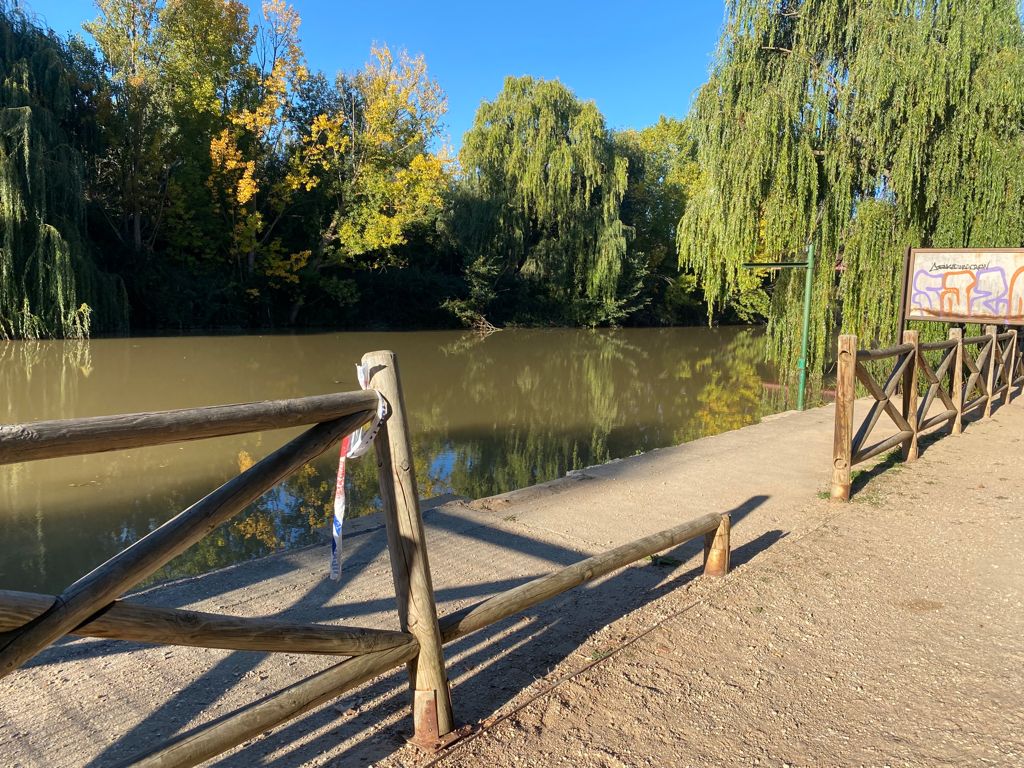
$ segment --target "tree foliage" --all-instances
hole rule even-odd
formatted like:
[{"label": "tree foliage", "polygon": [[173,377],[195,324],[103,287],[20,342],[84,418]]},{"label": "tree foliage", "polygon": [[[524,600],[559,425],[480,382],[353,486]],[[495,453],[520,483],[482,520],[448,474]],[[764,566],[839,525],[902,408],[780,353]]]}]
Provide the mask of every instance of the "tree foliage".
[{"label": "tree foliage", "polygon": [[0,2],[0,338],[36,338],[46,336],[86,337],[96,312],[107,326],[124,320],[123,296],[116,281],[100,272],[91,255],[84,234],[84,173],[81,149],[88,141],[91,110],[85,84],[78,79],[74,51],[54,36],[43,31],[17,9]]},{"label": "tree foliage", "polygon": [[627,187],[627,160],[617,155],[603,117],[593,102],[581,102],[561,82],[509,77],[496,100],[482,103],[471,130],[466,134],[461,154],[462,198],[456,226],[469,260],[470,300],[463,311],[487,312],[507,290],[515,297],[518,313],[504,312],[521,319],[527,306],[555,321],[593,325],[619,321],[628,313],[639,292],[644,265],[627,250],[631,232],[621,220],[620,209]]},{"label": "tree foliage", "polygon": [[[661,117],[657,123],[639,130],[630,129],[613,133],[616,152],[628,161],[627,189],[621,205],[621,219],[634,232],[629,244],[630,252],[643,263],[645,276],[642,294],[646,303],[628,319],[629,323],[652,325],[699,324],[706,319],[707,307],[699,297],[696,274],[689,270],[679,271],[676,241],[676,230],[699,174],[696,159],[696,144],[688,121]],[[766,308],[766,297],[758,285],[746,293],[735,295],[716,315],[716,319],[747,322],[762,319]]]},{"label": "tree foliage", "polygon": [[[731,0],[710,81],[701,89],[691,114],[698,143],[699,176],[679,227],[680,264],[697,272],[710,307],[754,279],[741,264],[767,256],[774,260],[799,252],[813,240],[819,257],[813,280],[810,369],[820,373],[827,358],[826,346],[837,326],[866,338],[893,339],[904,247],[1020,246],[1024,241],[1024,54],[1020,16],[1013,0],[942,1]],[[769,328],[775,354],[790,367],[798,354],[803,275],[786,270],[775,283]]]},{"label": "tree foliage", "polygon": [[[6,48],[0,54],[3,101],[4,249],[0,264],[11,276],[0,288],[0,315],[6,336],[75,335],[118,329],[129,303],[134,328],[246,328],[283,325],[438,326],[487,314],[500,323],[593,325],[695,322],[704,315],[692,272],[678,276],[672,263],[675,226],[697,177],[689,123],[667,120],[641,131],[610,133],[599,110],[557,82],[511,77],[495,101],[483,104],[464,143],[462,171],[449,152],[444,131],[445,95],[420,56],[375,45],[364,68],[331,76],[309,70],[302,48],[300,14],[284,0],[264,0],[257,10],[241,0],[97,0],[97,17],[84,25],[87,38],[62,39],[38,28],[0,0]],[[120,280],[105,279],[93,260]]]}]

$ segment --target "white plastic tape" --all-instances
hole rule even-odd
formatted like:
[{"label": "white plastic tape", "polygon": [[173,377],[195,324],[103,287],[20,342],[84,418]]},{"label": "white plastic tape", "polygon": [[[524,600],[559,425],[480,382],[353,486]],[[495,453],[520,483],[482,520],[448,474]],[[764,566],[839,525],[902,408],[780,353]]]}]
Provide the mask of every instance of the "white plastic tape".
[{"label": "white plastic tape", "polygon": [[[332,532],[332,543],[330,567],[330,578],[336,581],[340,579],[341,573],[340,556],[341,552],[343,524],[346,512],[346,459],[358,458],[368,451],[388,413],[388,404],[378,391],[378,405],[372,421],[367,425],[344,437],[341,442],[333,511]],[[356,364],[357,378],[362,389],[367,390],[369,371],[364,365]]]}]

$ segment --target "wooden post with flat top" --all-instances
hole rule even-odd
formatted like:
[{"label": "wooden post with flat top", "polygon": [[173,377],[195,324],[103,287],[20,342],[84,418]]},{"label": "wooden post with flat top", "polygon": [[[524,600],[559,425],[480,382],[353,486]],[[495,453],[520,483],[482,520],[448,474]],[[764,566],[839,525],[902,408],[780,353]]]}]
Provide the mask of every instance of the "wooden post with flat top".
[{"label": "wooden post with flat top", "polygon": [[1011,337],[1008,343],[1010,345],[1008,353],[1006,357],[1006,365],[1004,368],[1006,387],[1006,391],[1003,404],[1008,405],[1012,402],[1013,382],[1017,362],[1018,346],[1018,331],[1015,329],[1010,329]]},{"label": "wooden post with flat top", "polygon": [[857,337],[853,335],[840,335],[838,345],[833,459],[833,470],[831,490],[831,499],[835,501],[848,501],[850,494],[854,409],[856,376]]},{"label": "wooden post with flat top", "polygon": [[998,332],[995,325],[986,325],[984,330],[986,335],[990,336],[989,347],[990,350],[987,362],[986,380],[987,384],[987,396],[984,413],[985,418],[991,417],[992,409],[994,398],[993,393],[997,385],[995,374],[997,362],[997,356],[999,355]]},{"label": "wooden post with flat top", "polygon": [[911,358],[903,374],[903,415],[910,427],[911,435],[903,444],[902,448],[904,461],[910,462],[915,460],[919,457],[918,436],[918,420],[917,416],[918,402],[918,385],[919,333],[915,330],[905,330],[903,334],[902,343],[913,345],[913,350],[909,353]]},{"label": "wooden post with flat top", "polygon": [[705,534],[704,561],[704,576],[721,577],[728,574],[730,562],[730,514],[723,514],[717,530]]},{"label": "wooden post with flat top", "polygon": [[408,665],[413,696],[414,744],[426,749],[436,749],[454,729],[452,709],[420,508],[407,420],[396,355],[390,351],[378,351],[365,354],[361,362],[368,368],[368,387],[375,389],[388,401],[390,415],[375,440],[379,479],[401,629],[412,634],[419,643],[419,653]]},{"label": "wooden post with flat top", "polygon": [[962,434],[962,420],[964,403],[963,380],[963,330],[959,328],[949,328],[948,339],[956,341],[951,372],[952,381],[951,388],[951,396],[956,410],[956,414],[953,422],[952,433],[956,435]]}]

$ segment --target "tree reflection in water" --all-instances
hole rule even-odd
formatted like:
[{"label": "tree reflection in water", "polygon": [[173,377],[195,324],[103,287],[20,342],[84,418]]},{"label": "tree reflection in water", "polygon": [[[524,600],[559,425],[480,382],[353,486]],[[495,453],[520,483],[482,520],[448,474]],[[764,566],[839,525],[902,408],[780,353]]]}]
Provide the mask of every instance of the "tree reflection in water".
[{"label": "tree reflection in water", "polygon": [[[778,392],[762,387],[769,370],[762,361],[761,333],[747,329],[649,329],[609,331],[507,330],[485,338],[447,334],[420,337],[405,350],[396,341],[415,334],[393,334],[404,377],[418,483],[424,498],[451,493],[476,499],[556,478],[571,470],[744,426],[783,406]],[[0,556],[0,587],[55,591],[145,534],[295,434],[269,433],[212,441],[214,448],[188,463],[194,444],[54,461],[44,475],[71,477],[69,488],[43,490],[42,472],[31,474],[31,465],[0,466],[0,529],[6,544]],[[337,453],[333,448],[179,557],[149,581],[193,575],[279,550],[324,542],[332,509]],[[0,383],[5,384],[7,414],[23,413],[33,377],[46,376],[55,403],[74,401],[77,382],[90,375],[89,342],[64,343],[58,356],[27,344],[0,348]],[[359,517],[380,508],[373,453],[349,464],[349,514]],[[113,498],[78,507],[74,484],[108,486]],[[282,362],[290,395],[309,394],[299,373],[309,359]],[[152,480],[150,493],[140,493],[137,486],[117,497],[117,488],[138,473]],[[32,411],[62,415],[68,411],[43,400]],[[289,337],[286,343],[300,349],[303,337]],[[242,391],[233,400],[255,399]],[[75,542],[66,542],[68,530],[74,530]]]}]

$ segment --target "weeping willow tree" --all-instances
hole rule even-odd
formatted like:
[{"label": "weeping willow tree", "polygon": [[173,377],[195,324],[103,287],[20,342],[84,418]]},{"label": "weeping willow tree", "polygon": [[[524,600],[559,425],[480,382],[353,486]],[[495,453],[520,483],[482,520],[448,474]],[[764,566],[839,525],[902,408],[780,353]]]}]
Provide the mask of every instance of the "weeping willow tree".
[{"label": "weeping willow tree", "polygon": [[100,273],[88,255],[84,239],[85,211],[82,176],[82,159],[75,147],[74,126],[85,103],[72,70],[70,52],[53,36],[37,27],[16,7],[0,0],[0,338],[86,337],[95,318],[105,325],[124,313],[119,283]]},{"label": "weeping willow tree", "polygon": [[466,134],[460,158],[464,175],[455,217],[457,233],[468,257],[467,276],[473,293],[463,311],[481,313],[496,309],[511,319],[593,325],[612,323],[624,317],[641,289],[643,266],[627,252],[629,230],[620,219],[620,207],[627,187],[627,160],[617,154],[602,115],[593,102],[581,102],[560,82],[509,77],[496,101],[481,104],[471,130]]},{"label": "weeping willow tree", "polygon": [[[719,304],[755,277],[741,267],[743,262],[788,257],[813,241],[819,256],[814,278],[809,369],[820,376],[827,359],[827,345],[837,327],[869,340],[894,341],[904,247],[1020,246],[1024,241],[1024,46],[1016,0],[730,0],[712,76],[696,98],[693,115],[701,174],[678,228],[680,263],[697,271],[710,304]],[[769,326],[773,352],[790,372],[799,353],[803,274],[784,270],[775,284]]]}]

